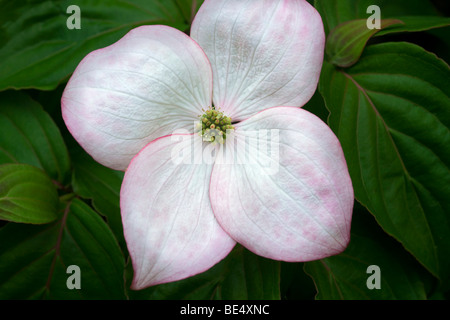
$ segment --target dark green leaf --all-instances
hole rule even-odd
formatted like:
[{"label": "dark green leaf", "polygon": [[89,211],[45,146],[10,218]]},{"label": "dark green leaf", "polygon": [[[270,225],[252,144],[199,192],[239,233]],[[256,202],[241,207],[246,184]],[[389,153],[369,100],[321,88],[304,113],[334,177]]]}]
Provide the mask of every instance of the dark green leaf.
[{"label": "dark green leaf", "polygon": [[120,211],[120,190],[124,172],[112,170],[101,165],[95,161],[85,152],[81,148],[77,147],[72,151],[73,169],[72,185],[75,193],[81,197],[93,200],[93,206],[103,215],[107,218],[108,223],[118,240],[123,250],[127,250],[123,234],[123,229]]},{"label": "dark green leaf", "polygon": [[224,277],[216,292],[216,298],[228,300],[269,300],[280,299],[280,262],[263,258],[252,253],[240,246],[238,246],[227,259],[227,272],[223,275]]},{"label": "dark green leaf", "polygon": [[[331,31],[327,38],[326,45],[326,53],[331,63],[340,67],[348,67],[356,63],[361,55],[368,40],[379,31],[379,29],[369,29],[367,26],[367,21],[363,19],[359,19],[342,23]],[[403,24],[402,21],[394,19],[384,19],[380,21],[380,30],[398,24]]]},{"label": "dark green leaf", "polygon": [[9,221],[22,223],[43,224],[54,221],[57,217],[59,200],[56,188],[49,177],[41,170],[33,166],[22,164],[6,164],[0,166],[0,219]]},{"label": "dark green leaf", "polygon": [[[76,199],[71,204],[67,205],[62,219],[52,224],[43,226],[35,226],[10,223],[0,230],[0,299],[38,299],[42,298],[55,299],[125,299],[123,278],[124,270],[124,258],[111,231],[102,219],[84,203]],[[77,265],[80,269],[80,279],[81,289],[69,289],[66,282],[71,275],[67,270],[70,265]]]},{"label": "dark green leaf", "polygon": [[435,17],[413,16],[401,16],[397,18],[404,23],[400,25],[394,25],[389,28],[381,30],[375,35],[378,36],[394,33],[403,32],[412,32],[423,31],[450,26],[450,18],[444,17]]},{"label": "dark green leaf", "polygon": [[184,17],[186,23],[189,25],[191,24],[197,12],[204,0],[175,0],[175,1]]},{"label": "dark green leaf", "polygon": [[313,96],[302,108],[310,112],[319,117],[322,121],[326,122],[328,118],[329,114],[329,112],[326,107],[323,99],[317,89]]},{"label": "dark green leaf", "polygon": [[[221,280],[221,273],[224,272],[224,260],[211,269],[198,275],[179,281],[160,285],[137,291],[130,290],[128,293],[129,299],[140,300],[210,300],[214,298],[218,286]],[[133,274],[133,272],[131,261],[127,266],[128,284],[128,288],[131,282]]]},{"label": "dark green leaf", "polygon": [[[100,2],[87,0],[73,1],[66,0],[60,1],[42,1],[38,0],[14,2],[6,0],[0,0],[0,44],[0,90],[30,88],[49,90],[53,89],[61,82],[68,78],[83,57],[93,50],[107,46],[118,40],[130,30],[135,27],[146,24],[162,24],[185,29],[186,25],[184,19],[177,6],[175,0],[157,0],[153,1],[139,0],[130,1],[120,0],[104,0]],[[81,29],[69,29],[66,22],[75,12],[66,10],[72,5],[77,5],[80,9],[80,22]]]},{"label": "dark green leaf", "polygon": [[[432,286],[431,279],[423,269],[391,238],[382,233],[379,228],[375,229],[374,224],[367,212],[357,212],[353,217],[351,242],[346,250],[341,254],[321,260],[305,263],[305,270],[314,280],[317,290],[316,300],[362,300],[373,299],[382,300],[405,299],[419,300],[427,298],[427,288]],[[374,265],[380,269],[375,271],[368,268]],[[371,286],[377,284],[379,279],[379,288]]]},{"label": "dark green leaf", "polygon": [[239,299],[268,300],[280,299],[280,262],[267,259],[258,256],[238,245],[225,259],[209,270],[201,274],[180,281],[160,285],[139,291],[131,291],[129,294],[131,298],[138,299],[222,299],[228,300]]},{"label": "dark green leaf", "polygon": [[69,181],[70,173],[70,162],[66,146],[62,138],[59,130],[47,113],[43,110],[41,106],[23,93],[9,91],[0,94],[0,164],[5,163],[23,163],[32,165],[42,169],[53,179],[64,184]]},{"label": "dark green leaf", "polygon": [[315,287],[314,283],[310,276],[308,276],[304,270],[305,263],[299,263],[281,262],[281,281],[280,285],[281,297],[282,300],[314,300],[317,291]]},{"label": "dark green leaf", "polygon": [[344,5],[342,0],[315,0],[314,5],[321,15],[325,28],[327,34],[338,25],[344,22],[357,19],[368,19],[372,14],[367,12],[367,8],[372,5],[377,5],[381,11],[381,18],[384,19],[392,18],[401,20],[400,17],[412,15],[417,16],[430,16],[437,15],[437,11],[429,0],[365,0],[346,0]]},{"label": "dark green leaf", "polygon": [[416,45],[405,43],[387,43],[367,47],[359,62],[348,70],[338,70],[328,63],[324,64],[319,89],[330,112],[329,124],[340,140],[347,160],[354,187],[356,198],[373,213],[384,230],[398,240],[431,272],[448,287],[450,279],[450,220],[450,173],[449,169],[450,159],[450,88],[448,84],[450,69],[444,62]]}]

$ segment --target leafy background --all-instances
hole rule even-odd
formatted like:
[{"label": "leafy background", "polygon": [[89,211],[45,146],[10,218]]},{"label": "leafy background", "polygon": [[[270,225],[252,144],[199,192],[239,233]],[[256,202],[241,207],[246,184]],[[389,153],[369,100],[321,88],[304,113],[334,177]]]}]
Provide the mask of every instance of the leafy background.
[{"label": "leafy background", "polygon": [[[321,14],[327,35],[326,56],[317,92],[305,107],[326,121],[341,141],[355,190],[355,204],[350,245],[342,254],[318,261],[303,263],[284,263],[261,258],[239,246],[224,260],[206,272],[191,278],[138,291],[129,290],[133,273],[122,231],[119,204],[119,193],[123,174],[101,166],[81,149],[68,132],[61,118],[60,99],[66,82],[81,59],[90,51],[112,44],[133,28],[145,24],[166,24],[188,33],[192,19],[202,2],[194,0],[14,1],[0,0],[0,299],[450,299],[450,68],[449,6],[447,0],[322,0],[310,1]],[[379,5],[383,20],[382,30],[369,30],[366,25],[368,5]],[[81,30],[68,30],[66,9],[73,3],[81,8]],[[81,270],[81,290],[69,290],[66,285],[68,265],[78,265]],[[369,290],[366,285],[369,265],[378,265],[381,271],[381,289]]]}]

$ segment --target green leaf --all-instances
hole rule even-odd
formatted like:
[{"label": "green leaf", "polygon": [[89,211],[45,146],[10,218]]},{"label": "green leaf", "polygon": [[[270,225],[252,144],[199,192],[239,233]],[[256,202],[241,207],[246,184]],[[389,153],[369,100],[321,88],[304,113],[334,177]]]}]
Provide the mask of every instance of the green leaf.
[{"label": "green leaf", "polygon": [[223,279],[217,288],[216,295],[216,299],[233,300],[273,300],[280,299],[280,262],[260,257],[252,253],[240,246],[238,246],[231,254],[227,261],[227,272],[223,275]]},{"label": "green leaf", "polygon": [[323,98],[317,89],[313,96],[302,108],[310,112],[319,117],[322,121],[326,122],[329,116],[329,111],[326,107]]},{"label": "green leaf", "polygon": [[281,281],[280,285],[281,297],[282,300],[313,300],[315,296],[317,291],[315,287],[314,283],[310,276],[309,277],[304,270],[305,263],[281,262]]},{"label": "green leaf", "polygon": [[[137,291],[129,290],[128,295],[131,300],[209,300],[213,299],[217,287],[220,280],[220,272],[222,269],[222,264],[220,263],[204,273],[175,282],[160,285]],[[128,286],[129,287],[132,279],[133,271],[131,262],[127,264]]]},{"label": "green leaf", "polygon": [[[174,0],[157,0],[153,1],[141,0],[128,1],[124,0],[104,0],[100,3],[88,0],[72,1],[43,1],[37,0],[13,2],[6,0],[0,0],[0,27],[0,90],[11,88],[17,89],[30,88],[45,90],[52,90],[61,82],[67,79],[84,56],[94,50],[110,45],[118,40],[133,28],[146,24],[162,24],[180,28],[184,30],[187,26]],[[66,22],[74,13],[67,8],[72,5],[77,5],[80,9],[81,29],[69,29]]]},{"label": "green leaf", "polygon": [[0,94],[0,164],[9,163],[25,163],[42,169],[53,179],[63,184],[68,183],[70,176],[70,161],[65,144],[58,128],[48,114],[44,111],[40,105],[28,97],[25,93],[9,91]]},{"label": "green leaf", "polygon": [[[305,270],[315,282],[317,291],[316,300],[394,300],[401,299],[418,300],[427,298],[427,287],[431,286],[431,279],[423,269],[392,239],[382,232],[370,218],[367,212],[356,212],[353,217],[351,241],[347,249],[339,255],[316,261],[305,263]],[[376,266],[380,269],[374,272],[368,267]],[[380,287],[371,287],[378,282]]]},{"label": "green leaf", "polygon": [[329,124],[340,140],[345,154],[357,199],[366,206],[386,232],[394,237],[447,287],[450,281],[450,215],[450,203],[449,199],[450,189],[450,129],[450,88],[448,84],[450,69],[444,62],[416,45],[405,43],[387,43],[367,47],[359,62],[350,68],[343,71],[325,62],[319,85],[320,91],[330,112]]},{"label": "green leaf", "polygon": [[184,17],[186,23],[189,25],[191,24],[198,10],[204,1],[205,0],[175,0],[176,3]]},{"label": "green leaf", "polygon": [[[203,299],[246,300],[269,300],[280,299],[280,262],[267,259],[258,256],[238,245],[225,259],[204,273],[179,281],[160,285],[139,291],[130,291],[129,294],[132,299],[174,299],[197,300]],[[132,273],[131,266],[129,272]]]},{"label": "green leaf", "polygon": [[107,222],[113,231],[121,246],[124,251],[126,250],[126,243],[123,234],[123,229],[120,210],[120,190],[124,172],[112,170],[101,165],[94,160],[83,150],[79,147],[75,147],[71,152],[73,164],[73,168],[72,185],[75,193],[80,196],[87,199],[92,199],[94,208],[107,218]]},{"label": "green leaf", "polygon": [[49,177],[41,170],[32,166],[21,164],[8,164],[4,165],[0,165],[0,219],[9,221],[22,223],[43,224],[51,222],[57,219],[58,206],[59,202],[58,195],[56,188]]},{"label": "green leaf", "polygon": [[[0,295],[0,299],[125,299],[123,278],[124,270],[124,258],[111,231],[102,219],[88,206],[76,198],[72,203],[67,205],[63,217],[53,224],[42,226],[24,225],[11,223],[0,229]],[[68,270],[68,266],[77,265],[80,269],[80,281],[81,289],[69,289],[67,285],[68,278],[72,275]]]},{"label": "green leaf", "polygon": [[425,31],[438,28],[446,27],[450,26],[450,18],[446,17],[436,17],[412,16],[401,16],[397,18],[404,23],[401,25],[394,25],[389,28],[380,31],[374,36],[380,36],[388,34],[396,33],[401,32],[412,32]]},{"label": "green leaf", "polygon": [[[327,38],[326,45],[326,53],[331,63],[340,67],[348,67],[356,63],[361,55],[365,47],[368,40],[379,31],[379,29],[369,29],[367,26],[367,21],[363,19],[359,19],[342,23],[331,31]],[[394,19],[384,19],[380,21],[380,30],[388,27],[397,24],[402,24],[402,21]]]},{"label": "green leaf", "polygon": [[368,19],[373,13],[367,13],[367,8],[372,5],[377,5],[381,11],[381,18],[385,19],[391,18],[403,20],[400,17],[415,15],[413,16],[432,16],[438,14],[436,10],[430,1],[426,0],[347,0],[345,1],[345,5],[342,5],[342,0],[315,0],[314,5],[321,15],[324,24],[325,30],[327,34],[341,23],[357,19]]}]

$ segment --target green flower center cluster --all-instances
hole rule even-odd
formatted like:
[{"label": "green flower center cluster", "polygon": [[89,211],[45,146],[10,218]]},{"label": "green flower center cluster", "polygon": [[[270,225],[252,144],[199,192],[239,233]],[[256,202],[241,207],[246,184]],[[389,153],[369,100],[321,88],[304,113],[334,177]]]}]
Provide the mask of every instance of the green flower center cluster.
[{"label": "green flower center cluster", "polygon": [[197,128],[199,133],[203,138],[203,140],[215,143],[223,143],[226,138],[227,130],[235,130],[234,126],[232,125],[232,121],[230,117],[225,116],[221,111],[216,110],[214,106],[207,110],[203,110],[204,114],[200,116],[200,121]]}]

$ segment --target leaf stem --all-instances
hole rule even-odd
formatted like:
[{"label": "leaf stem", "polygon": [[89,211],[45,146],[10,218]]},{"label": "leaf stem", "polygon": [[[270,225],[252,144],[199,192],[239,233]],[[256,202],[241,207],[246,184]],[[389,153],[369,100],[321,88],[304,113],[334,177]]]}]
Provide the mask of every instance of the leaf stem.
[{"label": "leaf stem", "polygon": [[66,205],[63,216],[61,220],[61,225],[60,227],[58,236],[55,247],[55,253],[50,269],[48,277],[46,284],[46,291],[48,292],[50,289],[51,282],[55,267],[57,259],[60,254],[60,250],[63,232],[64,228],[66,224],[68,213],[69,213],[71,204],[73,199],[71,199]]}]

